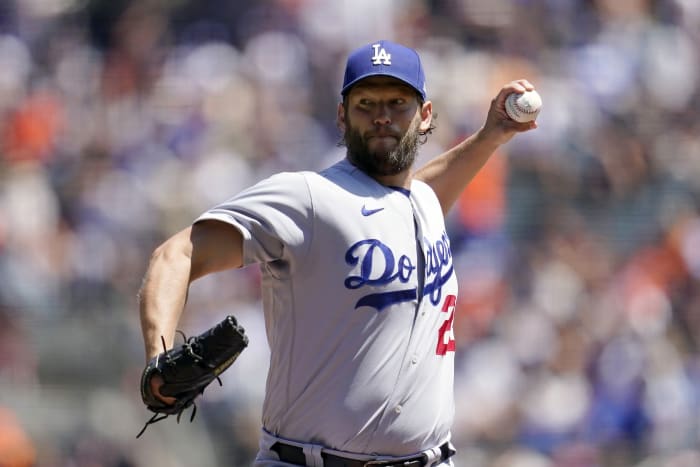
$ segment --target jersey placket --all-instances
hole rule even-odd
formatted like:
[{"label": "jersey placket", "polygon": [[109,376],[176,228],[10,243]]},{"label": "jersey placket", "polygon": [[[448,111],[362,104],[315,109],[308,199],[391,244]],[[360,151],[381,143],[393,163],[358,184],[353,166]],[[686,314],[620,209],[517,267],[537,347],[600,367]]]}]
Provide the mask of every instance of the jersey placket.
[{"label": "jersey placket", "polygon": [[404,381],[411,377],[411,371],[416,368],[419,362],[419,354],[416,348],[418,344],[416,336],[416,330],[426,318],[426,312],[423,306],[423,292],[425,280],[425,250],[423,246],[423,231],[413,200],[409,198],[413,228],[413,234],[416,247],[417,273],[417,299],[413,322],[410,331],[409,339],[403,355],[402,363],[398,373],[394,390],[378,423],[375,432],[385,425],[389,424],[402,413],[404,401],[400,389],[406,386]]}]

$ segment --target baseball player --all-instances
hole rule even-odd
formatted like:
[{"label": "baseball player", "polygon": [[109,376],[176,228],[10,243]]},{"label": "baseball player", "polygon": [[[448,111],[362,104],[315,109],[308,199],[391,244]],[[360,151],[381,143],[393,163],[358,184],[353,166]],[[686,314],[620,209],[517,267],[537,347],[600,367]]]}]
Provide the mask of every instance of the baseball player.
[{"label": "baseball player", "polygon": [[507,94],[534,89],[525,79],[506,84],[492,102],[483,127],[476,133],[414,173],[412,168],[420,142],[432,131],[433,104],[427,99],[424,70],[415,50],[384,40],[358,48],[348,57],[337,118],[347,149],[346,158],[319,172],[280,173],[258,183],[201,215],[192,225],[171,237],[154,251],[140,294],[140,312],[147,359],[162,351],[161,335],[171,347],[190,283],[207,274],[257,263],[262,270],[263,306],[271,357],[262,420],[262,431],[255,466],[451,466],[455,450],[449,439],[454,414],[453,375],[455,342],[452,330],[458,290],[444,217],[465,186],[496,148],[518,133],[537,127],[534,122],[518,123],[508,119],[503,105]]}]

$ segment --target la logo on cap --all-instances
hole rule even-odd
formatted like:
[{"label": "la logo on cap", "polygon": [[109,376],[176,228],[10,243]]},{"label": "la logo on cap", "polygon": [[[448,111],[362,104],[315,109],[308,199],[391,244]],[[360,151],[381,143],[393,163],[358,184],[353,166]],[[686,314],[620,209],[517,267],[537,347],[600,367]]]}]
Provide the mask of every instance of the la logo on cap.
[{"label": "la logo on cap", "polygon": [[425,77],[418,53],[414,49],[386,40],[375,40],[352,51],[347,59],[341,94],[345,98],[351,88],[359,81],[371,76],[388,76],[402,81],[417,91],[424,102],[426,100]]},{"label": "la logo on cap", "polygon": [[385,49],[379,44],[373,44],[372,47],[374,50],[374,54],[372,58],[372,65],[391,65],[391,54],[387,53]]}]

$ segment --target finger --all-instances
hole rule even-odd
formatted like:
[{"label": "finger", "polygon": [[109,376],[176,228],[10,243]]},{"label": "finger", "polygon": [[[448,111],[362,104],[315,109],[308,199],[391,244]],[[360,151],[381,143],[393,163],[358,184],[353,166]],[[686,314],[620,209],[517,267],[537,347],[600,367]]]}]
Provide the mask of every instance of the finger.
[{"label": "finger", "polygon": [[531,91],[535,89],[534,85],[531,83],[526,79],[519,79],[514,81],[515,86],[519,89],[518,90],[523,92],[527,91]]},{"label": "finger", "polygon": [[518,131],[522,132],[527,131],[534,129],[536,129],[538,126],[536,122],[537,121],[532,121],[528,122],[522,123],[517,124],[519,125]]},{"label": "finger", "polygon": [[519,79],[510,82],[503,87],[500,94],[504,99],[507,95],[515,92],[521,94],[528,91],[532,91],[535,89],[534,85],[525,79]]},{"label": "finger", "polygon": [[160,388],[164,383],[162,379],[159,375],[154,375],[150,382],[152,392],[156,398],[169,405],[173,405],[178,400],[175,398],[162,395],[160,391]]},{"label": "finger", "polygon": [[503,86],[495,97],[494,102],[496,106],[500,108],[504,107],[505,101],[508,95],[515,93],[523,93],[527,90],[524,86],[517,81],[511,81],[511,82]]}]

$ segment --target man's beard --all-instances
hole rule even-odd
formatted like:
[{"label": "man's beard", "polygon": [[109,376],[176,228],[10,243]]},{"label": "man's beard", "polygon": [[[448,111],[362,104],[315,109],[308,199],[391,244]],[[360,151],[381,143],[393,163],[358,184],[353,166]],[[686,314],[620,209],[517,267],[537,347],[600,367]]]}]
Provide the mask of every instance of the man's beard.
[{"label": "man's beard", "polygon": [[400,138],[399,143],[393,150],[387,151],[383,150],[371,151],[366,141],[357,129],[353,128],[346,117],[346,129],[344,137],[344,141],[348,151],[348,157],[352,164],[371,176],[386,176],[395,175],[411,167],[416,159],[418,150],[420,134],[418,127],[421,121],[415,119],[405,134]]}]

